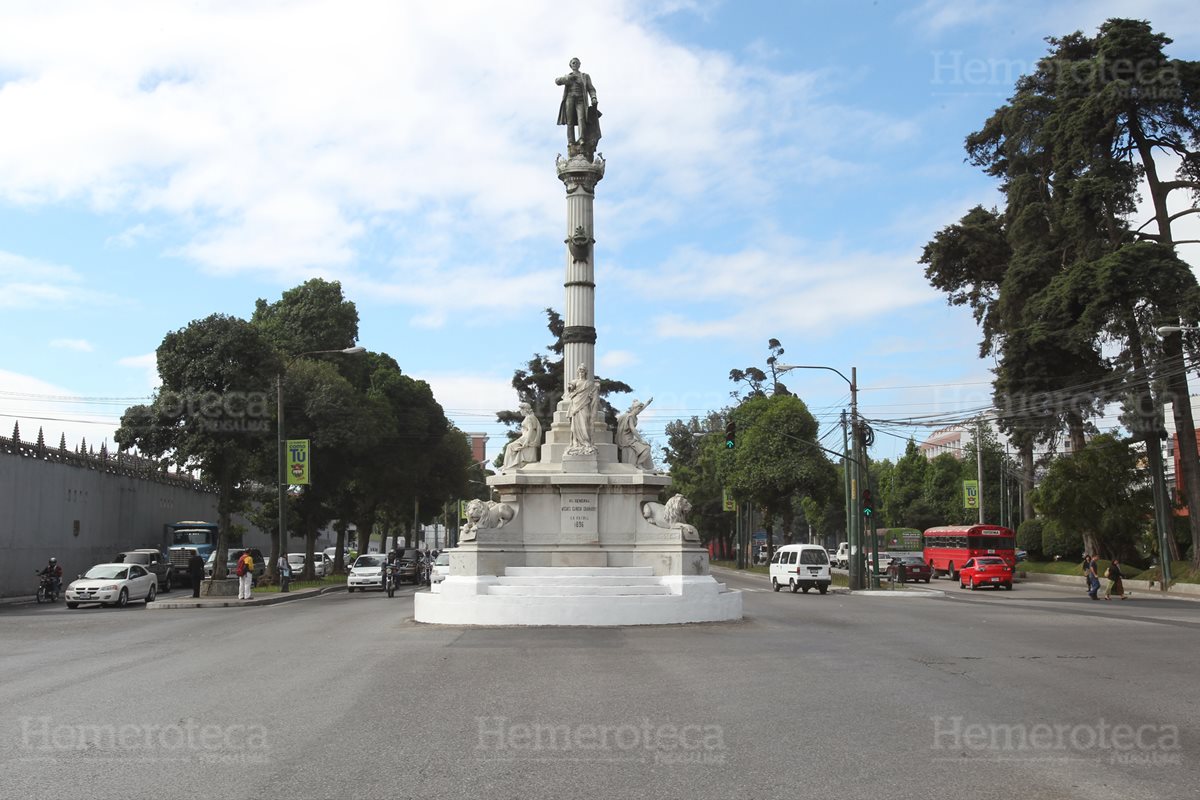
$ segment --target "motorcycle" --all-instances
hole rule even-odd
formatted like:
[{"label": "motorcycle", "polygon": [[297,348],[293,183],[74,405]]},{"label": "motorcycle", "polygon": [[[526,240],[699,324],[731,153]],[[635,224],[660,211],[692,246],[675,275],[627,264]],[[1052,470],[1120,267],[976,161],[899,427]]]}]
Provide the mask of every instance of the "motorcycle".
[{"label": "motorcycle", "polygon": [[427,585],[431,584],[432,564],[432,560],[426,556],[422,556],[418,565],[418,579],[420,584]]},{"label": "motorcycle", "polygon": [[396,586],[398,579],[397,573],[398,569],[398,564],[390,562],[384,566],[384,588],[389,598],[394,597]]},{"label": "motorcycle", "polygon": [[39,585],[36,592],[36,602],[40,604],[44,602],[54,602],[57,600],[59,593],[57,582],[55,576],[38,572],[39,578]]}]

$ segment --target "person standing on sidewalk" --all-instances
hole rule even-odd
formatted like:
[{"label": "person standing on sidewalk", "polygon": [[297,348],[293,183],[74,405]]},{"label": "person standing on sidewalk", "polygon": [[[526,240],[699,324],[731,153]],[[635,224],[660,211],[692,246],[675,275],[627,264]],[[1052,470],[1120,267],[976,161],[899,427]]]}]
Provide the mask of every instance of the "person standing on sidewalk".
[{"label": "person standing on sidewalk", "polygon": [[236,573],[239,580],[239,590],[238,599],[251,599],[252,593],[254,563],[249,551],[244,551],[238,560],[236,568]]},{"label": "person standing on sidewalk", "polygon": [[203,557],[194,551],[188,562],[188,571],[193,591],[193,598],[199,598],[202,581],[204,580],[204,568],[205,562]]},{"label": "person standing on sidewalk", "polygon": [[1116,594],[1123,600],[1127,598],[1123,588],[1123,575],[1120,569],[1119,561],[1114,558],[1105,574],[1110,582],[1106,590],[1105,597],[1106,600],[1111,600],[1112,594]]}]

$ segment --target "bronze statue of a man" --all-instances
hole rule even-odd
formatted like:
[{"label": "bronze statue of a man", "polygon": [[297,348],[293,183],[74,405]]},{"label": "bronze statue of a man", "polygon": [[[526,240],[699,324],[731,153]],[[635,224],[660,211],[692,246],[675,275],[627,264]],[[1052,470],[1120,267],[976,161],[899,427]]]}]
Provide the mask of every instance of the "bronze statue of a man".
[{"label": "bronze statue of a man", "polygon": [[[568,150],[572,154],[581,149],[593,155],[600,136],[598,121],[600,115],[597,103],[597,93],[588,74],[580,71],[580,60],[573,57],[569,63],[571,70],[568,74],[555,79],[555,84],[564,86],[557,124],[567,126]],[[588,104],[589,97],[591,102],[590,108]]]}]

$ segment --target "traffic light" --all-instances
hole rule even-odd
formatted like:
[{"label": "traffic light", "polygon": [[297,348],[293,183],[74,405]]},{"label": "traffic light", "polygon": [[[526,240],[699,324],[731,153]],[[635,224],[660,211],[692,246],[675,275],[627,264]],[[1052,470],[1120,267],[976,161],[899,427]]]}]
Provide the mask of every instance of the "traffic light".
[{"label": "traffic light", "polygon": [[870,489],[864,489],[862,495],[862,511],[865,516],[870,517],[873,513],[872,497]]},{"label": "traffic light", "polygon": [[725,427],[725,447],[732,450],[735,446],[736,424],[734,421],[728,421]]}]

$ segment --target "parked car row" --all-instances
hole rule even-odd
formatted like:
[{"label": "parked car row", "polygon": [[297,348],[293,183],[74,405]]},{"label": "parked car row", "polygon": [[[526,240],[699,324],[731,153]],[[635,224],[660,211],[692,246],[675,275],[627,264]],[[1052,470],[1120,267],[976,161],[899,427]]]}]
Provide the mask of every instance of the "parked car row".
[{"label": "parked car row", "polygon": [[[316,578],[323,578],[334,573],[334,560],[324,552],[314,553],[313,564],[313,573]],[[291,575],[293,579],[303,574],[306,561],[305,553],[288,553],[288,562],[291,569]]]},{"label": "parked car row", "polygon": [[[418,584],[424,581],[432,582],[436,580],[440,581],[449,571],[449,554],[445,552],[439,554],[431,565],[424,561],[425,556],[414,550],[402,555],[396,563],[395,582]],[[347,579],[348,592],[378,588],[382,591],[385,587],[384,571],[389,555],[381,553],[368,553],[357,557],[350,569]],[[440,567],[442,576],[435,579]]]}]

